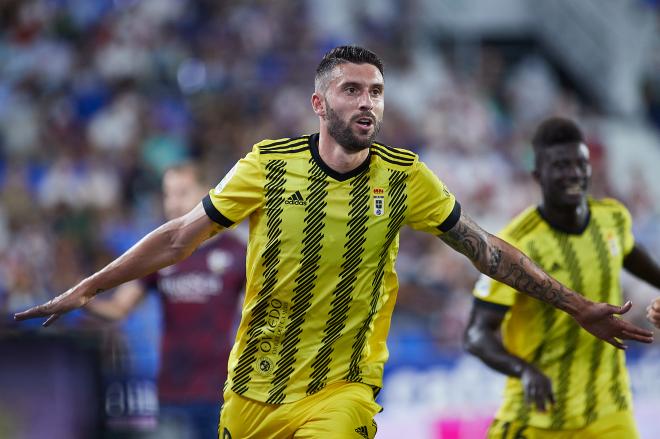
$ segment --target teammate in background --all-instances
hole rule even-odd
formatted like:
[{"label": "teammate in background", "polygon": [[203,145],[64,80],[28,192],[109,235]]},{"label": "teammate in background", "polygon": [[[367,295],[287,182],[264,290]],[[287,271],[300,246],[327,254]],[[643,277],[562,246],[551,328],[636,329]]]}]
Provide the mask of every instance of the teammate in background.
[{"label": "teammate in background", "polygon": [[[176,264],[162,269],[138,281],[131,281],[118,288],[108,300],[99,299],[88,303],[85,308],[94,314],[109,320],[121,319],[134,309],[150,289],[157,289],[162,299],[164,316],[164,323],[158,384],[160,409],[159,417],[160,425],[158,432],[179,432],[177,436],[197,439],[217,437],[220,391],[227,375],[227,363],[232,341],[232,329],[245,279],[245,244],[229,233],[214,238],[204,243],[188,258]],[[192,163],[184,163],[167,170],[162,178],[164,214],[168,220],[180,217],[192,209],[207,192],[199,167]]]},{"label": "teammate in background", "polygon": [[372,417],[381,409],[374,399],[382,384],[383,367],[387,357],[386,339],[398,289],[394,268],[398,245],[398,232],[405,224],[436,236],[471,260],[478,269],[572,315],[585,329],[621,348],[620,338],[651,342],[652,333],[612,316],[628,311],[630,303],[622,307],[589,301],[552,279],[515,248],[484,231],[469,218],[442,182],[410,151],[375,142],[384,111],[383,64],[375,54],[358,46],[341,46],[327,53],[317,68],[311,104],[320,121],[320,133],[294,138],[262,141],[253,148],[191,212],[160,227],[111,264],[49,302],[16,315],[20,319],[50,315],[46,325],[62,313],[85,304],[99,292],[181,260],[212,235],[250,217],[246,295],[242,319],[230,358],[229,375],[220,422],[221,438],[374,438],[376,427]]},{"label": "teammate in background", "polygon": [[[489,431],[489,438],[584,438],[613,439],[638,437],[632,414],[631,395],[624,353],[587,333],[569,316],[544,303],[520,294],[509,286],[482,276],[474,290],[475,300],[465,338],[466,349],[492,368],[509,376],[506,387],[504,401]],[[534,176],[542,189],[542,204],[528,208],[506,226],[500,236],[527,254],[545,270],[567,286],[591,300],[618,304],[622,302],[620,275],[622,268],[655,286],[660,288],[660,268],[633,239],[630,213],[615,199],[597,200],[587,196],[591,173],[588,149],[578,125],[568,119],[551,118],[540,124],[532,140],[535,156]]]},{"label": "teammate in background", "polygon": [[653,324],[660,330],[660,297],[654,300],[647,308],[647,317],[649,321]]}]

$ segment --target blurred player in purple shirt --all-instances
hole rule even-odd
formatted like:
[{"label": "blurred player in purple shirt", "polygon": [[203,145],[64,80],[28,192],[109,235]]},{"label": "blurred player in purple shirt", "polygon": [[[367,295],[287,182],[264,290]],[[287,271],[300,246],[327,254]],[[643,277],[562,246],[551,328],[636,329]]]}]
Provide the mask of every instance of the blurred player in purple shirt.
[{"label": "blurred player in purple shirt", "polygon": [[[222,389],[227,372],[227,362],[232,343],[233,325],[245,279],[245,244],[233,235],[229,233],[216,236],[202,245],[188,258],[174,265],[164,268],[141,280],[127,283],[118,288],[109,300],[96,299],[88,304],[85,309],[108,320],[122,319],[143,299],[149,290],[156,289],[162,298],[164,318],[160,372],[158,377],[161,429],[182,437],[203,438],[216,438]],[[198,167],[191,162],[168,169],[163,178],[164,211],[168,220],[183,215],[195,206],[206,194],[206,187]]]}]

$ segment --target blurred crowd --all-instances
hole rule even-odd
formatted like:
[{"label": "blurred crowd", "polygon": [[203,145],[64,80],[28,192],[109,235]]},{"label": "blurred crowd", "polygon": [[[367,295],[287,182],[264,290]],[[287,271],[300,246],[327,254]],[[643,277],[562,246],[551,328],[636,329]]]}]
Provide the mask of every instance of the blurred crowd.
[{"label": "blurred crowd", "polygon": [[[323,53],[338,44],[357,43],[370,48],[384,58],[387,104],[381,142],[415,150],[455,193],[466,210],[493,233],[525,207],[538,201],[540,195],[530,175],[532,157],[528,139],[539,120],[554,113],[577,118],[588,135],[594,166],[593,195],[618,197],[634,212],[636,237],[660,258],[660,206],[639,190],[625,191],[613,185],[608,174],[608,141],[600,129],[604,116],[571,86],[533,46],[514,49],[493,44],[451,45],[414,30],[415,2],[389,1],[386,14],[378,7],[354,12],[351,40],[326,29],[313,1],[125,0],[6,0],[0,4],[0,326],[12,327],[11,314],[60,293],[119,254],[162,220],[159,183],[164,168],[187,159],[201,160],[212,185],[259,140],[314,132],[317,123],[310,107],[314,70]],[[402,234],[399,267],[401,288],[392,336],[426,337],[445,349],[458,349],[471,302],[470,291],[478,274],[468,262],[441,244],[408,230]],[[657,115],[660,84],[644,83],[648,106],[644,123],[659,129]]]}]

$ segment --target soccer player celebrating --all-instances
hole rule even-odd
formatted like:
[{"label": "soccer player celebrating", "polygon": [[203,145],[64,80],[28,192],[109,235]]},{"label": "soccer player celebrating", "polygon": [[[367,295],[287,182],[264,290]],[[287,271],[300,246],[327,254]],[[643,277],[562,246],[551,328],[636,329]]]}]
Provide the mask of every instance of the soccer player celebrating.
[{"label": "soccer player celebrating", "polygon": [[247,286],[242,318],[230,359],[219,432],[222,438],[328,438],[374,437],[376,428],[373,417],[380,409],[374,398],[382,384],[383,367],[387,357],[386,339],[397,292],[395,268],[399,231],[404,225],[433,234],[470,259],[479,270],[565,312],[593,334],[620,348],[624,338],[651,343],[653,334],[613,316],[628,311],[631,305],[615,306],[586,299],[550,277],[517,249],[484,231],[467,216],[446,186],[411,152],[374,142],[383,118],[385,89],[382,62],[374,53],[357,46],[341,46],[326,54],[317,68],[311,104],[319,119],[319,134],[259,142],[191,212],[160,227],[106,267],[49,302],[18,314],[17,318],[49,316],[48,323],[62,313],[86,303],[99,292],[183,259],[208,237],[249,217],[250,227],[247,262]]},{"label": "soccer player celebrating", "polygon": [[[489,431],[489,438],[523,437],[528,438],[636,438],[638,434],[633,420],[630,389],[623,351],[591,336],[567,315],[544,303],[520,294],[508,285],[482,276],[474,290],[475,300],[465,338],[466,348],[492,368],[509,376],[504,401]],[[631,230],[631,216],[623,205],[612,199],[597,200],[586,196],[591,174],[589,153],[581,131],[573,121],[552,117],[539,126],[532,140],[535,154],[534,176],[542,189],[542,204],[528,208],[506,226],[500,237],[523,251],[555,278],[587,299],[612,303],[621,303],[620,273],[622,268],[655,286],[660,288],[660,268],[634,240]]]},{"label": "soccer player celebrating", "polygon": [[[218,392],[226,377],[233,325],[245,279],[245,243],[228,233],[206,241],[187,259],[158,271],[140,280],[125,283],[107,300],[99,299],[88,303],[84,309],[108,320],[123,319],[143,299],[149,289],[157,289],[162,300],[164,328],[161,344],[161,361],[158,382],[160,430],[176,430],[183,436],[198,439],[213,437],[217,429],[219,404]],[[168,220],[180,217],[194,207],[207,191],[200,168],[196,163],[188,162],[169,168],[164,174],[162,182],[164,214]]]}]

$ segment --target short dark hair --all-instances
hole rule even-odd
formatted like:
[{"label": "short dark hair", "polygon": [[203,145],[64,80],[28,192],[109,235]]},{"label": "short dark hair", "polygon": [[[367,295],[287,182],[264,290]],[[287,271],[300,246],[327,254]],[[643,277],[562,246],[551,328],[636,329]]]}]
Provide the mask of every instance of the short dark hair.
[{"label": "short dark hair", "polygon": [[365,48],[355,45],[349,46],[342,46],[336,47],[325,54],[318,66],[316,70],[315,81],[315,88],[318,89],[322,78],[323,78],[338,65],[346,63],[365,64],[371,64],[378,68],[381,74],[385,74],[382,60],[373,52]]},{"label": "short dark hair", "polygon": [[540,124],[532,138],[532,145],[536,151],[557,145],[571,143],[585,143],[584,136],[581,130],[575,122],[569,119],[557,117],[553,117],[545,120]]}]

